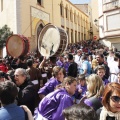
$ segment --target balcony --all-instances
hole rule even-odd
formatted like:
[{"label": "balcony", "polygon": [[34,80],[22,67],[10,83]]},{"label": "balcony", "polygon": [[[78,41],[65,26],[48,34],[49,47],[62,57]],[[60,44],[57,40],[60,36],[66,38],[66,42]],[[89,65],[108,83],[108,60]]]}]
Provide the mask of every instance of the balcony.
[{"label": "balcony", "polygon": [[115,9],[120,8],[120,0],[113,0],[113,1],[103,4],[103,12]]}]

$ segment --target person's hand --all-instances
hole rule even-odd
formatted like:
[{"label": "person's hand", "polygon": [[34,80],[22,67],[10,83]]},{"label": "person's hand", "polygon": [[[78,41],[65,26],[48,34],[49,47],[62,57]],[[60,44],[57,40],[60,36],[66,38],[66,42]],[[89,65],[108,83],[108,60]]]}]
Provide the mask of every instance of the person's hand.
[{"label": "person's hand", "polygon": [[77,92],[82,93],[82,89],[81,89]]},{"label": "person's hand", "polygon": [[30,111],[31,112],[27,106],[23,105],[19,106],[22,107],[25,111],[26,112]]},{"label": "person's hand", "polygon": [[26,113],[27,111],[28,120],[34,120],[34,119],[31,112],[27,106],[23,105],[19,106],[23,108]]}]

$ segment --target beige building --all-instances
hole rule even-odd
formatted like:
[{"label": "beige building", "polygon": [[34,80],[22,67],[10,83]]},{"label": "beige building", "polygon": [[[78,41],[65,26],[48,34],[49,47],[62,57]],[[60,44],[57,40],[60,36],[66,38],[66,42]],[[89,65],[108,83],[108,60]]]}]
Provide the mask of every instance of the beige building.
[{"label": "beige building", "polygon": [[86,4],[75,4],[75,6],[89,16],[90,30],[88,32],[91,40],[93,40],[93,27],[94,29],[93,24],[92,13],[92,9],[90,3]]},{"label": "beige building", "polygon": [[98,0],[91,0],[90,3],[86,4],[75,4],[76,6],[77,7],[84,12],[89,16],[90,25],[90,29],[89,33],[90,35],[90,39],[95,40],[99,40],[99,17],[98,13],[99,15],[98,9],[99,11],[98,4]]},{"label": "beige building", "polygon": [[99,26],[100,36],[101,42],[109,47],[116,47],[120,52],[120,0],[99,0]]},{"label": "beige building", "polygon": [[91,5],[92,11],[92,20],[91,24],[92,22],[93,34],[93,38],[94,40],[98,40],[99,38],[99,12],[98,1],[102,1],[100,0],[91,0],[90,7]]},{"label": "beige building", "polygon": [[70,2],[67,0],[0,0],[0,27],[4,26],[6,24],[10,27],[14,34],[20,34],[25,36],[29,38],[30,42],[30,50],[33,51],[37,49],[37,41],[40,31],[47,23],[51,23],[56,26],[58,27],[62,27],[67,31],[69,40],[69,43],[73,43],[78,42],[82,40],[86,40],[90,39],[90,36],[88,32],[90,28],[89,20],[87,15],[76,7]]}]

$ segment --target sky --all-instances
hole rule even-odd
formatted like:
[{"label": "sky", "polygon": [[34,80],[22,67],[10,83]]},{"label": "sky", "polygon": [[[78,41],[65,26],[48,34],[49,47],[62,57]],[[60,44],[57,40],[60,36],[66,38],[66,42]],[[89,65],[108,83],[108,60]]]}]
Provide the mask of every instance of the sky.
[{"label": "sky", "polygon": [[69,0],[71,3],[76,4],[82,4],[90,2],[90,0]]}]

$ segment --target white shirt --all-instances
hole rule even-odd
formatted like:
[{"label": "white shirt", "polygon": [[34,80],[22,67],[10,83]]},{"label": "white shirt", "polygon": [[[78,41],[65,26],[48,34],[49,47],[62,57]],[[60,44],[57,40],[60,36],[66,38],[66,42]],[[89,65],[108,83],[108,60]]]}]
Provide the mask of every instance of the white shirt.
[{"label": "white shirt", "polygon": [[[117,76],[117,75],[120,71],[120,69],[118,67],[118,62],[116,61],[114,61],[109,64],[109,65],[111,76],[110,74],[109,81],[112,82],[117,82],[118,77]],[[112,73],[113,73],[113,74],[112,75]]]},{"label": "white shirt", "polygon": [[77,53],[74,57],[74,60],[78,65],[79,68],[81,65],[81,56],[78,56]]},{"label": "white shirt", "polygon": [[107,56],[107,60],[108,66],[109,68],[109,66],[114,60],[114,56],[109,56],[111,55]]}]

